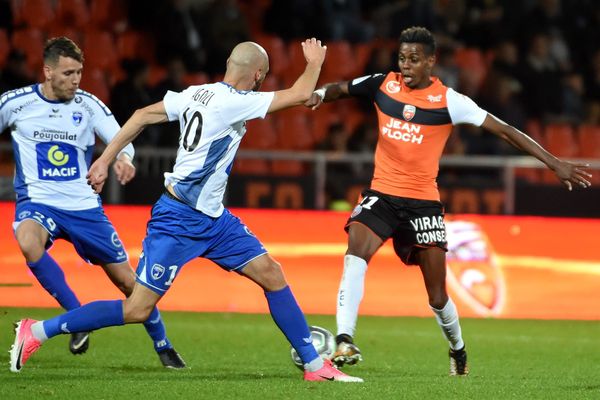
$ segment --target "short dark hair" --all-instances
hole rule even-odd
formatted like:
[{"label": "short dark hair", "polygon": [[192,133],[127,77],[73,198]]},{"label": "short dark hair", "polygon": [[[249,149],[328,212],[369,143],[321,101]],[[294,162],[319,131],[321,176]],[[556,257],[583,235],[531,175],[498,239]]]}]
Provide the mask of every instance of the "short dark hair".
[{"label": "short dark hair", "polygon": [[422,44],[427,55],[434,55],[436,50],[436,44],[435,39],[432,33],[427,29],[423,27],[411,27],[402,31],[400,35],[399,43],[417,43]]},{"label": "short dark hair", "polygon": [[57,64],[60,56],[72,58],[82,63],[83,63],[84,59],[83,53],[79,47],[70,39],[64,36],[62,37],[57,37],[49,39],[44,46],[43,55],[44,62],[48,64]]}]

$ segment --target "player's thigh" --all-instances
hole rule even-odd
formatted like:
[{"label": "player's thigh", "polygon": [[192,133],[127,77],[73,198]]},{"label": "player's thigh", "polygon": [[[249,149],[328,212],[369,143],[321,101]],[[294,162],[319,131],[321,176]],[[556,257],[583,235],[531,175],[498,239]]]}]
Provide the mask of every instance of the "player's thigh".
[{"label": "player's thigh", "polygon": [[50,235],[46,229],[42,225],[35,221],[30,219],[28,219],[21,222],[16,229],[15,233],[15,237],[19,245],[23,249],[28,249],[39,248],[40,251],[43,251]]},{"label": "player's thigh", "polygon": [[399,203],[401,206],[401,221],[393,235],[393,244],[395,252],[406,265],[420,265],[416,259],[416,255],[421,249],[438,248],[444,252],[447,250],[446,232],[445,230],[443,206],[440,202],[428,200],[406,199],[402,199]]},{"label": "player's thigh", "polygon": [[133,289],[135,282],[135,274],[128,261],[120,263],[113,263],[105,264],[101,265],[106,274],[114,285],[124,294],[129,297]]},{"label": "player's thigh", "polygon": [[149,224],[147,235],[142,244],[142,250],[136,271],[136,281],[161,296],[165,294],[172,285],[184,265],[191,260],[198,257],[202,251],[202,244],[193,236],[178,235],[178,233],[156,228],[156,224]]},{"label": "player's thigh", "polygon": [[27,202],[23,202],[17,205],[15,212],[15,218],[13,224],[13,230],[18,240],[31,235],[37,239],[44,239],[44,246],[49,239],[50,241],[49,246],[53,239],[61,236],[62,232],[61,225],[61,217],[58,210],[39,203]]},{"label": "player's thigh", "polygon": [[[263,260],[272,260],[270,257],[262,258],[267,252],[264,246],[260,241],[244,223],[239,218],[232,214],[229,210],[225,209],[222,215],[217,218],[214,224],[211,228],[214,232],[211,236],[207,250],[202,256],[214,262],[222,268],[228,271],[235,271],[239,272],[247,266],[250,262],[259,258],[264,261],[256,261],[261,265],[268,263]],[[277,263],[273,261],[269,264],[273,265]]]},{"label": "player's thigh", "polygon": [[353,210],[345,226],[345,230],[349,233],[348,244],[348,254],[354,255],[362,258],[368,261],[377,250],[393,233],[400,221],[393,206],[391,197],[376,191],[368,189],[362,192],[360,202]]},{"label": "player's thigh", "polygon": [[61,216],[57,210],[39,203],[27,202],[23,202],[17,205],[15,212],[15,219],[13,223],[13,229],[17,241],[25,257],[30,261],[34,261],[38,259],[42,256],[44,251],[52,245],[53,241],[63,235],[61,220]]}]

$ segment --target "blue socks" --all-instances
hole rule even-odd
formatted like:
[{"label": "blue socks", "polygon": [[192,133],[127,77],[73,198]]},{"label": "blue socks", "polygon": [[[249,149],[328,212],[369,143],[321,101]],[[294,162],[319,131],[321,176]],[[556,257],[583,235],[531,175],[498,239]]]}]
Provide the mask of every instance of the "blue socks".
[{"label": "blue socks", "polygon": [[289,286],[280,290],[271,292],[265,292],[265,294],[273,320],[286,337],[292,346],[297,352],[303,363],[307,364],[319,357],[312,343],[311,335],[305,318],[293,295]]},{"label": "blue socks", "polygon": [[157,307],[154,308],[149,317],[144,323],[144,326],[147,332],[153,341],[154,348],[157,352],[171,348],[173,347],[170,342],[166,336],[166,330]]},{"label": "blue socks", "polygon": [[[48,338],[61,334],[66,334],[78,332],[87,332],[111,326],[117,326],[124,325],[124,320],[122,304],[123,300],[114,300],[110,301],[95,301],[51,319],[42,322],[45,333]],[[147,320],[144,324],[146,330],[153,340],[154,347],[157,352],[166,349],[173,348],[167,337],[165,328],[157,308],[155,307]]]},{"label": "blue socks", "polygon": [[43,322],[43,327],[47,337],[50,338],[60,334],[66,334],[78,332],[87,332],[110,326],[124,325],[124,318],[123,313],[122,300],[113,300],[111,301],[95,301]]},{"label": "blue socks", "polygon": [[43,255],[38,261],[32,263],[27,262],[28,267],[45,290],[57,300],[62,307],[68,311],[82,306],[76,296],[67,284],[63,271],[53,258],[45,251]]}]

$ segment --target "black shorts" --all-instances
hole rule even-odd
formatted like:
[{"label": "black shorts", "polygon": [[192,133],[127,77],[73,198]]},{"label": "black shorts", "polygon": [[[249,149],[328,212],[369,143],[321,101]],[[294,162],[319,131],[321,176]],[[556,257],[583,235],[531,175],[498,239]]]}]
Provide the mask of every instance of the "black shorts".
[{"label": "black shorts", "polygon": [[395,252],[406,265],[415,265],[414,255],[419,248],[439,247],[447,252],[446,231],[444,221],[444,211],[442,203],[438,201],[413,199],[394,196],[381,193],[371,189],[367,189],[362,192],[362,200],[354,209],[345,226],[347,232],[350,224],[357,222],[366,226],[384,241],[392,237]]}]

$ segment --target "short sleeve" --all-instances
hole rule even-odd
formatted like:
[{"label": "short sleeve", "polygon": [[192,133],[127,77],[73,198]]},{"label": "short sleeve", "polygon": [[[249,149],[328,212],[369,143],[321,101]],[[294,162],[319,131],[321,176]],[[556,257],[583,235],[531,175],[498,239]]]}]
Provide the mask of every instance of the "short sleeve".
[{"label": "short sleeve", "polygon": [[190,101],[191,96],[189,92],[192,88],[188,88],[181,92],[167,91],[163,99],[163,102],[167,116],[169,121],[173,121],[178,120],[182,112]]},{"label": "short sleeve", "polygon": [[448,111],[450,115],[453,124],[464,124],[462,123],[471,124],[477,126],[481,126],[483,123],[487,115],[487,111],[479,107],[472,99],[449,88],[446,95]]},{"label": "short sleeve", "polygon": [[[121,127],[120,126],[112,114],[107,115],[103,113],[98,113],[99,116],[95,117],[94,124],[94,131],[103,142],[107,144],[114,138],[119,131]],[[121,152],[127,153],[132,159],[135,153],[133,145],[130,142]]]},{"label": "short sleeve", "polygon": [[226,101],[221,102],[219,105],[221,116],[225,123],[232,124],[253,119],[265,117],[274,97],[274,92],[256,92],[252,91],[244,92],[232,90],[228,95]]},{"label": "short sleeve", "polygon": [[374,74],[360,77],[354,79],[348,83],[348,90],[350,95],[358,97],[374,98],[379,88],[385,79],[386,75],[382,74]]},{"label": "short sleeve", "polygon": [[8,95],[9,91],[0,95],[0,135],[9,126],[10,114],[10,107],[7,106],[8,100],[9,100]]}]

